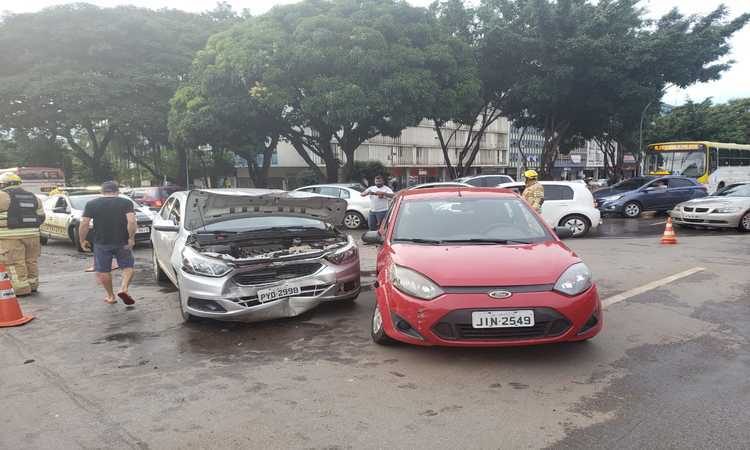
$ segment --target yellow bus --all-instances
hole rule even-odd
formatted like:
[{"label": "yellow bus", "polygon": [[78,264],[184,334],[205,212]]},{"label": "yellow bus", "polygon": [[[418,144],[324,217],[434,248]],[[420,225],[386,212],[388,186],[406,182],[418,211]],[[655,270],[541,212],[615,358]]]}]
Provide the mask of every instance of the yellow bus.
[{"label": "yellow bus", "polygon": [[682,142],[669,142],[652,144],[648,146],[645,161],[645,168],[644,172],[650,175],[680,175],[693,178],[707,186],[709,192],[714,192],[732,183],[743,181],[750,181],[750,145],[704,141],[686,141]]}]

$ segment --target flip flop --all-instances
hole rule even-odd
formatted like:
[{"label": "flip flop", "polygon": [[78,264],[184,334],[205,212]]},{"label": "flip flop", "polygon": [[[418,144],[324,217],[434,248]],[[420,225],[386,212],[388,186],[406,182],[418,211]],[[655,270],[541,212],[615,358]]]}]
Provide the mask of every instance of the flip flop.
[{"label": "flip flop", "polygon": [[110,304],[116,304],[117,302],[116,298],[115,300],[114,298],[111,302],[109,299],[105,299],[105,303],[112,305]]},{"label": "flip flop", "polygon": [[123,301],[124,305],[132,305],[136,302],[135,301],[128,293],[124,292],[121,292],[116,295]]},{"label": "flip flop", "polygon": [[89,267],[84,270],[84,272],[88,273],[92,273],[96,270],[95,269],[94,267]]}]

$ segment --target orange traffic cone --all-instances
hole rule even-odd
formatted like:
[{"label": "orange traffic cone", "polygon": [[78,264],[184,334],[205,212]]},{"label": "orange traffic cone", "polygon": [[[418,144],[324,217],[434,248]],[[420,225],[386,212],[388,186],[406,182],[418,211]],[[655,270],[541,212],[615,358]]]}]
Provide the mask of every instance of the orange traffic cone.
[{"label": "orange traffic cone", "polygon": [[677,240],[673,228],[672,221],[671,217],[668,217],[666,225],[665,230],[661,239],[661,244],[677,244]]},{"label": "orange traffic cone", "polygon": [[19,305],[9,276],[4,265],[0,264],[0,327],[9,327],[22,325],[32,320],[34,316],[24,316]]}]

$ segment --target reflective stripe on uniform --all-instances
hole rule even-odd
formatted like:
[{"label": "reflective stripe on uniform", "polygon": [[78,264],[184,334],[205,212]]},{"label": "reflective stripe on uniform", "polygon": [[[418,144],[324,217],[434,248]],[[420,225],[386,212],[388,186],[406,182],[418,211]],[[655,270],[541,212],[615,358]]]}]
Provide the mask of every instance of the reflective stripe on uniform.
[{"label": "reflective stripe on uniform", "polygon": [[18,238],[39,236],[39,228],[24,228],[14,229],[0,228],[0,239],[13,239]]}]

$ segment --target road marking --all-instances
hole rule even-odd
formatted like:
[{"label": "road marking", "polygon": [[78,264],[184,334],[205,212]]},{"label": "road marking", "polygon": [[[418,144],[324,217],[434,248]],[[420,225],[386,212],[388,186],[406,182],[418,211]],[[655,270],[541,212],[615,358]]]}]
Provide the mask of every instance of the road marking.
[{"label": "road marking", "polygon": [[618,303],[627,299],[657,288],[675,281],[705,270],[705,268],[699,267],[695,267],[688,270],[646,284],[637,288],[615,295],[604,300],[602,302],[603,307],[606,308],[614,304]]},{"label": "road marking", "polygon": [[651,226],[654,226],[663,225],[667,223],[667,221],[660,221],[662,222],[652,223]]}]

